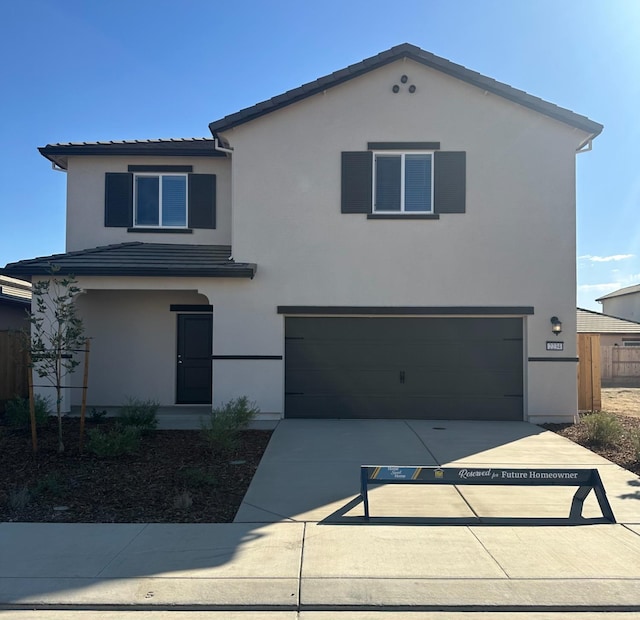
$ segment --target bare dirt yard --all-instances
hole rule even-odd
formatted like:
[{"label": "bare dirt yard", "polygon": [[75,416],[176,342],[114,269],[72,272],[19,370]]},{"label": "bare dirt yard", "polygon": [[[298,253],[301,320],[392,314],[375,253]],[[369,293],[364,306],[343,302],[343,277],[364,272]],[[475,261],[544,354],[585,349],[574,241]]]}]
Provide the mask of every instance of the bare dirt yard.
[{"label": "bare dirt yard", "polygon": [[611,413],[634,417],[640,417],[640,388],[602,388],[602,410]]},{"label": "bare dirt yard", "polygon": [[584,420],[591,414],[582,414],[580,423],[574,424],[548,424],[543,426],[591,450],[628,470],[640,475],[640,450],[638,446],[640,439],[640,388],[602,388],[602,411],[615,417],[614,423],[619,429],[614,439],[606,442],[596,442],[590,436],[588,427]]}]

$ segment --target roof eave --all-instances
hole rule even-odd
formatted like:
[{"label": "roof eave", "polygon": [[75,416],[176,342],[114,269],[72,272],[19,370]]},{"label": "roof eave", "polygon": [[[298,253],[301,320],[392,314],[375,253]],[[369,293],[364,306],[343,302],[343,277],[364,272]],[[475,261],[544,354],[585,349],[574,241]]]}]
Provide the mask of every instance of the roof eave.
[{"label": "roof eave", "polygon": [[[257,270],[257,265],[252,263],[235,264],[229,265],[217,265],[197,270],[188,268],[184,269],[176,268],[166,269],[158,268],[124,267],[120,268],[100,267],[84,267],[78,266],[74,268],[62,266],[56,271],[56,275],[91,276],[105,277],[110,276],[137,277],[205,277],[228,278],[246,278],[253,279]],[[7,275],[18,275],[31,278],[35,276],[51,276],[51,267],[54,263],[29,266],[25,265],[17,265],[13,267],[9,265],[0,271]]]},{"label": "roof eave", "polygon": [[588,133],[587,143],[601,133],[603,129],[602,125],[583,116],[545,101],[539,98],[471,70],[409,44],[403,44],[386,51],[277,96],[210,123],[209,128],[213,136],[223,132],[314,95],[385,65],[403,58],[408,58],[487,91],[507,99]]}]

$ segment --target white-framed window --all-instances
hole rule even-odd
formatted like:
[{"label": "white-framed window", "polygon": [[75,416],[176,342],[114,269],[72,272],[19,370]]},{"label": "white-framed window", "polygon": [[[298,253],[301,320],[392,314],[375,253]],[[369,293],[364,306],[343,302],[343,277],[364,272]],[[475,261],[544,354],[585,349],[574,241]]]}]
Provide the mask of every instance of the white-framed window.
[{"label": "white-framed window", "polygon": [[158,227],[187,228],[188,181],[188,174],[134,174],[134,227]]},{"label": "white-framed window", "polygon": [[388,152],[375,152],[374,156],[373,193],[374,213],[433,213],[433,152],[394,153]]},{"label": "white-framed window", "polygon": [[624,340],[623,342],[623,346],[626,347],[640,347],[640,340]]}]

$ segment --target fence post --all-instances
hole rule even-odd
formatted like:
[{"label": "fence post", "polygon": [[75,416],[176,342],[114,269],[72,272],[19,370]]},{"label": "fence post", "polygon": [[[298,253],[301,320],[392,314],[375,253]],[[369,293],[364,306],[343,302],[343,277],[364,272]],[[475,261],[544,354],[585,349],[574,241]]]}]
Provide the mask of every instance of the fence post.
[{"label": "fence post", "polygon": [[90,346],[90,341],[88,338],[85,343],[85,349],[84,370],[83,379],[81,412],[80,431],[80,452],[82,452],[83,448],[84,430],[85,424],[88,377],[89,360]]}]

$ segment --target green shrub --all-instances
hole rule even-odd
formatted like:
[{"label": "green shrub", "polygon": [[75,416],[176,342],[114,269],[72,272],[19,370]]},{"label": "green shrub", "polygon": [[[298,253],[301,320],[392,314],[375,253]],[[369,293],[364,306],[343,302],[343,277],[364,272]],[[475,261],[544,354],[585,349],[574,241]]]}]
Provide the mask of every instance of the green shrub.
[{"label": "green shrub", "polygon": [[99,410],[93,407],[90,412],[89,419],[95,424],[101,424],[106,422],[107,418],[107,410],[103,409],[104,410]]},{"label": "green shrub", "polygon": [[640,462],[640,432],[636,431],[637,432],[632,433],[630,438],[636,461]]},{"label": "green shrub", "polygon": [[87,449],[100,458],[120,456],[126,454],[131,454],[137,451],[140,445],[141,433],[141,429],[131,426],[127,427],[117,426],[110,430],[93,429],[88,432],[88,436]]},{"label": "green shrub", "polygon": [[185,486],[195,488],[213,487],[217,485],[217,481],[214,475],[200,468],[191,467],[179,470],[178,474]]},{"label": "green shrub", "polygon": [[11,512],[19,512],[25,509],[31,500],[31,496],[28,487],[26,486],[18,489],[15,488],[9,491],[7,504]]},{"label": "green shrub", "polygon": [[[16,397],[5,404],[5,416],[8,426],[15,429],[26,429],[30,428],[30,413],[29,400],[21,397]],[[40,395],[35,395],[34,400],[35,417],[37,426],[41,426],[47,423],[50,409],[50,401]]]},{"label": "green shrub", "polygon": [[193,498],[190,492],[185,490],[175,497],[174,496],[173,505],[175,509],[183,511],[187,511],[191,509],[193,504]]},{"label": "green shrub", "polygon": [[62,495],[65,489],[65,485],[63,480],[59,473],[53,472],[47,475],[46,475],[37,482],[32,489],[33,496],[38,496],[44,494],[48,494],[56,497]]},{"label": "green shrub", "polygon": [[144,433],[154,430],[157,426],[157,411],[159,407],[159,403],[152,400],[143,400],[132,398],[128,398],[126,403],[121,409],[118,416],[119,423],[125,427],[133,427],[138,429]]},{"label": "green shrub", "polygon": [[588,441],[594,444],[605,446],[609,445],[613,445],[621,438],[623,430],[618,420],[614,415],[604,412],[597,412],[587,416],[582,420],[585,426]]},{"label": "green shrub", "polygon": [[250,402],[246,395],[232,400],[213,410],[207,422],[202,424],[202,434],[213,450],[220,451],[231,451],[237,447],[240,431],[247,427],[250,421],[254,419],[260,410],[254,402]]}]

